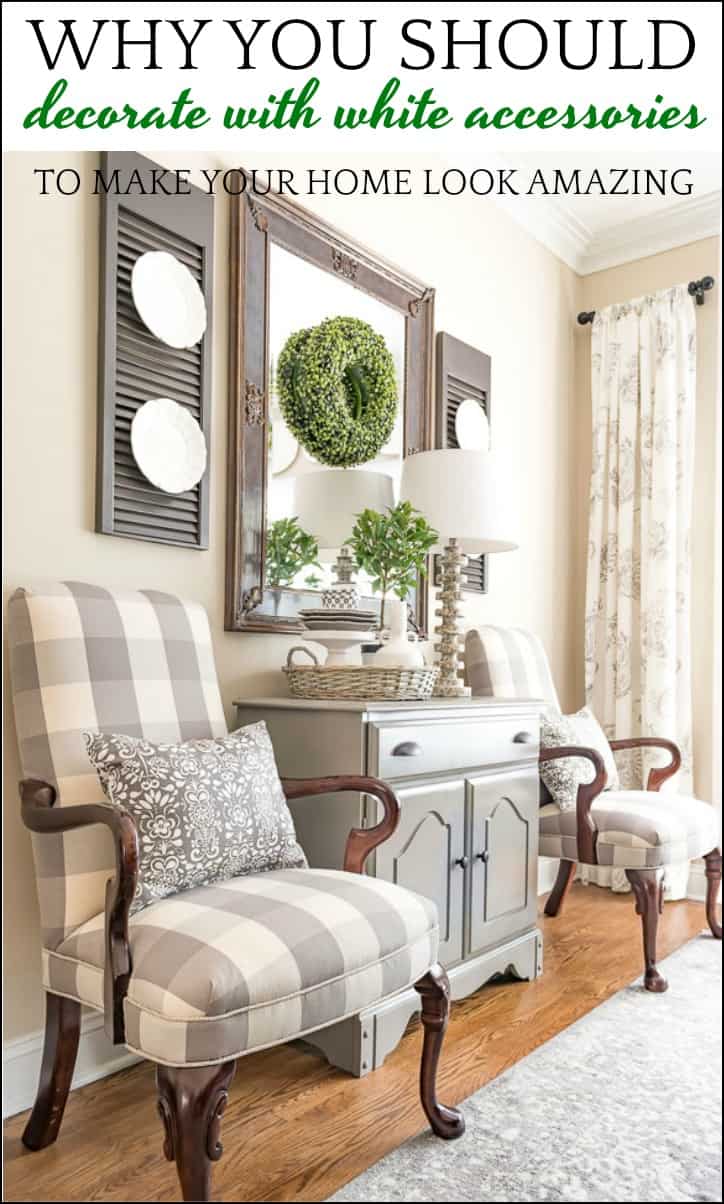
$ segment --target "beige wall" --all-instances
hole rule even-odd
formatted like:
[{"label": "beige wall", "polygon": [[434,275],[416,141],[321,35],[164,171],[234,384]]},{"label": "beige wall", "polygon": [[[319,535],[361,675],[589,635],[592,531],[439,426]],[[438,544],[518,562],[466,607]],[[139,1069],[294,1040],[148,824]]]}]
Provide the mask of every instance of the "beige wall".
[{"label": "beige wall", "polygon": [[[695,788],[700,797],[721,803],[719,772],[721,745],[713,702],[716,692],[716,665],[714,611],[717,565],[716,518],[720,501],[717,495],[717,450],[720,416],[717,344],[719,325],[719,238],[710,238],[590,275],[582,279],[582,309],[597,309],[678,283],[711,275],[717,277],[717,286],[707,294],[705,306],[697,308],[697,396],[692,548],[692,649],[693,737]],[[577,566],[577,577],[584,585],[577,595],[576,628],[582,629],[585,587],[586,511],[590,471],[591,414],[590,393],[590,327],[578,329],[576,343],[577,441],[580,451],[577,467],[576,490],[581,503],[577,508],[578,528],[576,541],[580,560]],[[583,665],[577,662],[577,688],[582,691]]]}]

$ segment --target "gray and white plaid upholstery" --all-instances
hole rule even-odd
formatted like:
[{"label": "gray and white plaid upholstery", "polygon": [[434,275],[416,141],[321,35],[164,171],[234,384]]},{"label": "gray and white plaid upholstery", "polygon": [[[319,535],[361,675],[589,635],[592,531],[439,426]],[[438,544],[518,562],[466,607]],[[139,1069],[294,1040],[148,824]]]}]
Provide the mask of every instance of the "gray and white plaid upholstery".
[{"label": "gray and white plaid upholstery", "polygon": [[[599,830],[597,846],[598,864],[626,868],[658,867],[697,858],[718,845],[717,817],[714,808],[696,799],[667,792],[626,791],[608,790],[593,803],[592,812]],[[560,707],[544,647],[537,636],[522,629],[482,626],[467,631],[465,643],[465,663],[466,679],[474,695],[502,698],[542,698],[560,713]],[[577,861],[576,809],[561,811],[552,801],[542,781],[543,797],[549,800],[540,809],[540,855]]]},{"label": "gray and white plaid upholstery", "polygon": [[[697,799],[666,792],[624,791],[608,791],[593,802],[591,812],[598,830],[597,855],[599,864],[624,868],[652,868],[679,863],[700,857],[718,846],[718,818],[714,807]],[[577,861],[576,810],[561,811],[554,803],[540,808],[540,855]]]},{"label": "gray and white plaid upholstery", "polygon": [[464,651],[465,677],[473,696],[492,697],[504,699],[531,698],[544,700],[560,711],[560,707],[545,651],[539,638],[532,633],[523,629],[483,625],[469,630],[466,634]]},{"label": "gray and white plaid upholstery", "polygon": [[[412,984],[426,973],[438,954],[438,928],[434,903],[386,881],[341,871],[294,869],[272,871],[186,891],[152,905],[131,918],[130,941],[133,970],[125,1003],[126,1043],[130,1048],[158,1062],[174,1065],[209,1064],[288,1040],[328,1025]],[[47,989],[82,1000],[94,1008],[103,1008],[103,917],[102,913],[78,928],[58,949],[44,954],[44,978]]]},{"label": "gray and white plaid upholstery", "polygon": [[[130,734],[163,743],[225,734],[226,730],[206,613],[201,606],[158,591],[119,591],[71,581],[17,590],[8,603],[8,631],[11,673],[22,776],[43,779],[57,787],[60,806],[106,801],[98,778],[88,759],[82,735],[84,729]],[[62,834],[33,836],[44,945],[53,950],[71,931],[103,909],[106,881],[114,872],[114,857],[109,832],[97,826]]]},{"label": "gray and white plaid upholstery", "polygon": [[[125,1005],[127,1046],[153,1060],[174,1065],[210,1064],[293,1038],[353,1014],[419,980],[436,960],[439,941],[436,910],[431,902],[383,880],[336,871],[297,869],[272,871],[192,889],[153,904],[132,917],[130,924],[132,973]],[[123,592],[67,581],[13,594],[8,621],[12,679],[22,772],[56,785],[60,806],[104,801],[103,790],[86,754],[83,729],[127,734],[165,743],[226,733],[206,614],[199,605],[156,591]],[[33,836],[44,934],[43,975],[45,988],[103,1011],[104,921],[105,883],[114,873],[113,850],[106,830],[95,826],[63,834]]]}]

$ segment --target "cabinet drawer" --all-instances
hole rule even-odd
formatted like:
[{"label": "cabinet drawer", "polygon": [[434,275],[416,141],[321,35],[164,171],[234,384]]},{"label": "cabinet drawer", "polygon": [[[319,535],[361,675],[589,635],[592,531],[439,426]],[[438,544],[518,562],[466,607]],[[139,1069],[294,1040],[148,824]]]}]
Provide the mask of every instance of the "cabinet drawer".
[{"label": "cabinet drawer", "polygon": [[526,716],[509,717],[425,722],[422,718],[413,724],[389,723],[372,723],[369,727],[369,771],[385,780],[449,771],[458,772],[462,769],[482,765],[507,764],[538,758],[538,716],[536,711]]}]

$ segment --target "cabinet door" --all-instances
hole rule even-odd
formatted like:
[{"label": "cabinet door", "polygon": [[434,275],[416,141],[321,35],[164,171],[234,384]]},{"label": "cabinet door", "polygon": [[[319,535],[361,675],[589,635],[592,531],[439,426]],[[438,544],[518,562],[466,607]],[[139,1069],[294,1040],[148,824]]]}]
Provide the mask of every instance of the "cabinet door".
[{"label": "cabinet door", "polygon": [[470,931],[470,951],[475,953],[530,927],[535,921],[537,910],[538,771],[531,769],[482,777],[468,782],[471,817]]},{"label": "cabinet door", "polygon": [[463,951],[463,929],[465,809],[465,782],[461,780],[442,784],[421,785],[397,790],[401,806],[401,821],[395,834],[378,848],[376,856],[376,875],[432,899],[438,908],[440,923],[440,961],[447,967],[462,959]]}]

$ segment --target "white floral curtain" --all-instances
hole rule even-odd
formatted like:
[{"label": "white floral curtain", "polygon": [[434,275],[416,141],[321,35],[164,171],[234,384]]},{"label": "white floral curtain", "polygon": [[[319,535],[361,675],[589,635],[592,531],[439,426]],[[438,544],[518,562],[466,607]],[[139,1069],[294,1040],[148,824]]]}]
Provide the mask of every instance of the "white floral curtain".
[{"label": "white floral curtain", "polygon": [[[597,312],[592,332],[593,447],[587,581],[585,651],[587,701],[610,738],[645,734],[675,738],[682,751],[682,770],[666,787],[692,792],[690,647],[690,534],[694,444],[696,333],[694,302],[684,284]],[[623,788],[641,789],[652,764],[661,764],[661,754],[637,754],[619,762]],[[593,868],[582,876],[617,890],[630,890],[623,871]],[[673,867],[667,874],[667,897],[685,896],[688,865]]]}]

